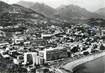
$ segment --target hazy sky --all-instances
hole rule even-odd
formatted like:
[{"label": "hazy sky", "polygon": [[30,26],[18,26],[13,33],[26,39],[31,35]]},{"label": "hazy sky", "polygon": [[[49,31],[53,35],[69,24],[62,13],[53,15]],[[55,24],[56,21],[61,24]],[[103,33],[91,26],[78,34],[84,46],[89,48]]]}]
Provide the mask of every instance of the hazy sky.
[{"label": "hazy sky", "polygon": [[85,8],[90,11],[96,11],[97,9],[105,7],[105,0],[1,0],[7,2],[11,4],[21,1],[26,1],[35,2],[44,3],[48,5],[50,5],[50,6],[55,8],[60,6],[61,5],[67,5],[72,4],[77,5],[83,8]]}]

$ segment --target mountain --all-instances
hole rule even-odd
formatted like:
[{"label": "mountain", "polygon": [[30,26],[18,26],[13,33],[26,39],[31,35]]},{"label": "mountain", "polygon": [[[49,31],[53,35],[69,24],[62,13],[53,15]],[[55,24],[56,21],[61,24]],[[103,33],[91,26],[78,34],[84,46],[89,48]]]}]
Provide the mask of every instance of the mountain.
[{"label": "mountain", "polygon": [[0,15],[2,15],[2,13],[7,12],[9,10],[10,6],[11,5],[9,5],[4,2],[0,1]]},{"label": "mountain", "polygon": [[50,16],[54,15],[56,12],[57,11],[53,8],[47,5],[38,3],[35,3],[31,8],[30,6],[31,9],[41,13],[45,15]]},{"label": "mountain", "polygon": [[[47,27],[49,25],[59,23],[63,23],[59,20],[55,20],[57,19],[47,17],[41,13],[33,10],[29,8],[24,7],[16,4],[10,5],[6,3],[2,2],[1,1],[0,7],[1,11],[0,12],[0,26],[4,27],[5,29],[5,31],[16,31],[17,29],[16,30],[12,30],[11,28],[14,28],[16,26],[17,28],[17,25],[19,29],[20,27],[21,26],[27,28],[33,27],[31,28],[35,29],[36,27],[41,28],[42,27],[43,28]],[[6,30],[9,29],[11,29],[11,30]]]},{"label": "mountain", "polygon": [[43,14],[49,17],[54,15],[56,13],[56,9],[53,8],[49,6],[42,3],[34,3],[25,1],[21,1],[17,3],[17,4],[31,9],[38,12]]},{"label": "mountain", "polygon": [[42,3],[43,4],[39,3],[35,3],[23,1],[22,1],[18,3],[19,5],[30,8],[35,11],[43,14],[48,17],[57,18],[71,21],[76,20],[80,20],[78,19],[82,20],[92,18],[105,18],[104,15],[103,17],[104,12],[101,14],[95,12],[91,12],[87,10],[84,8],[82,8],[76,5],[62,5],[59,7],[55,9],[47,5]]},{"label": "mountain", "polygon": [[105,8],[102,8],[98,10],[95,12],[100,15],[105,16]]},{"label": "mountain", "polygon": [[61,26],[63,25],[61,21],[58,21],[54,19],[49,18],[44,15],[29,8],[26,8],[22,6],[16,4],[10,5],[1,1],[0,2],[0,31],[3,31],[4,32],[6,36],[4,37],[7,39],[11,39],[9,38],[13,37],[14,34],[18,32],[25,35],[31,36],[33,34],[38,34],[43,32],[43,30],[47,29],[49,25],[50,27],[53,23],[53,25]]},{"label": "mountain", "polygon": [[[34,14],[37,14],[43,17],[45,16],[40,13],[33,11],[32,9],[26,8],[22,6],[16,4],[10,5],[4,2],[0,1],[0,14],[6,13],[13,14],[24,14],[22,15],[26,14],[26,15],[30,14],[31,17],[33,13]],[[33,17],[34,17],[34,16],[33,15]]]},{"label": "mountain", "polygon": [[21,1],[16,4],[29,8],[33,6],[35,4],[32,2],[25,1]]},{"label": "mountain", "polygon": [[58,15],[63,18],[66,19],[70,20],[71,19],[83,19],[92,18],[96,17],[94,18],[100,17],[98,14],[90,12],[85,9],[75,5],[69,5],[67,6],[62,6],[57,8],[57,14],[55,15]]},{"label": "mountain", "polygon": [[33,10],[43,14],[47,16],[47,17],[60,18],[58,19],[70,20],[68,21],[72,20],[70,21],[75,20],[81,19],[80,20],[92,18],[103,18],[103,16],[96,13],[87,11],[85,8],[82,8],[78,6],[74,5],[62,5],[59,7],[55,9],[47,5],[39,3],[34,3],[22,1],[22,2],[17,3],[19,4],[19,5],[27,7],[32,9]]},{"label": "mountain", "polygon": [[35,24],[41,23],[45,21],[47,21],[47,19],[43,14],[39,13],[36,12],[31,9],[27,8],[24,7],[16,4],[10,5],[6,3],[0,1],[0,26],[4,27],[4,29],[0,29],[7,32],[11,31],[9,32],[14,32],[20,30],[18,31],[22,31],[20,29],[24,30],[23,29],[24,26],[26,28],[35,26]]}]

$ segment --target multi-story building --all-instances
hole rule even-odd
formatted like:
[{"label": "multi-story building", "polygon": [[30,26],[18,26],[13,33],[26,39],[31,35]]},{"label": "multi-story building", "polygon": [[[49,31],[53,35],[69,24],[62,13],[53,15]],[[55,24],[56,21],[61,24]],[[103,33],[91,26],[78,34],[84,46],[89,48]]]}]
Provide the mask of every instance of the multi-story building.
[{"label": "multi-story building", "polygon": [[66,49],[63,47],[55,47],[57,48],[53,48],[45,49],[41,51],[39,51],[39,55],[43,56],[46,63],[47,62],[52,61],[64,58],[68,57],[67,53],[67,49]]}]

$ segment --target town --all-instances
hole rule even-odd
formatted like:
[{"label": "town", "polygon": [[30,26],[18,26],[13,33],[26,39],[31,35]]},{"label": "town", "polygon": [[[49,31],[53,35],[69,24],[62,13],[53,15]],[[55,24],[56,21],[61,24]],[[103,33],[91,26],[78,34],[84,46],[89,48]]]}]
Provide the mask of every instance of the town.
[{"label": "town", "polygon": [[[2,58],[5,60],[10,61],[10,66],[12,62],[13,63],[13,67],[12,72],[16,72],[15,68],[16,69],[18,70],[18,67],[22,72],[22,70],[26,72],[28,71],[37,70],[41,71],[46,70],[44,71],[48,70],[48,72],[55,72],[54,71],[53,69],[59,68],[63,66],[65,64],[76,59],[81,58],[85,56],[91,55],[97,53],[103,52],[105,49],[105,45],[104,40],[105,32],[104,27],[98,26],[92,26],[88,24],[83,24],[69,25],[65,23],[65,27],[55,26],[57,25],[52,25],[42,28],[44,27],[40,27],[40,29],[33,30],[35,31],[30,34],[27,34],[33,29],[28,29],[23,31],[25,32],[13,32],[13,33],[12,37],[8,39],[10,41],[8,42],[5,40],[1,39],[2,41],[0,44],[1,49],[0,50],[1,60]],[[1,37],[6,37],[5,32],[1,31],[1,34],[0,32]],[[7,26],[6,28],[10,28],[12,27]],[[1,29],[6,29],[2,27],[1,25]],[[16,28],[20,26],[15,26],[15,28]],[[43,24],[45,24],[44,22]],[[46,73],[45,71],[44,73]],[[49,70],[50,68],[50,71]]]},{"label": "town", "polygon": [[[62,73],[64,72],[60,72],[59,69],[63,68],[64,65],[68,63],[72,62],[78,59],[86,57],[92,55],[100,53],[105,52],[105,20],[101,18],[92,18],[86,19],[82,17],[80,18],[81,20],[81,22],[78,18],[76,22],[76,19],[75,22],[77,23],[69,22],[67,20],[58,18],[51,18],[27,8],[15,4],[11,5],[7,4],[3,2],[0,2],[0,10],[1,8],[0,17],[0,72],[7,73]],[[82,21],[83,18],[83,23]]]}]

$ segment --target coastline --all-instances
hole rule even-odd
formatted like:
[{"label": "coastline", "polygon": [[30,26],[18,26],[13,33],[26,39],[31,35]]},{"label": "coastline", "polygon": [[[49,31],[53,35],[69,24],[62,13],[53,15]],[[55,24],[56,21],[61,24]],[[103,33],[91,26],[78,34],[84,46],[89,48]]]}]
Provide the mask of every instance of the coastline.
[{"label": "coastline", "polygon": [[88,56],[78,59],[64,65],[62,68],[71,72],[73,72],[73,69],[78,66],[82,64],[96,59],[101,57],[105,55],[105,50],[104,52],[98,53]]}]

